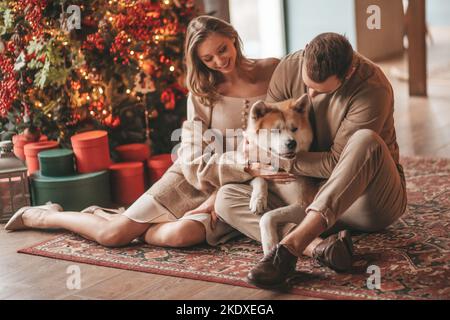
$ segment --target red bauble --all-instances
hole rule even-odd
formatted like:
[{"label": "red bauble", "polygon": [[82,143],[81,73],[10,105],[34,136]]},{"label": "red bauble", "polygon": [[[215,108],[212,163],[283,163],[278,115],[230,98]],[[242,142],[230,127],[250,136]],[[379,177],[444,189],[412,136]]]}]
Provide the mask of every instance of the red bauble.
[{"label": "red bauble", "polygon": [[175,109],[176,102],[175,101],[175,95],[172,89],[170,88],[167,89],[162,92],[161,97],[161,102],[163,102],[165,107],[167,110],[171,110]]},{"label": "red bauble", "polygon": [[155,66],[152,60],[144,60],[142,64],[142,69],[146,75],[152,75],[153,74],[155,70]]},{"label": "red bauble", "polygon": [[111,114],[104,119],[104,124],[109,127],[112,128],[118,128],[116,127],[120,126],[120,118],[118,117],[116,117]]}]

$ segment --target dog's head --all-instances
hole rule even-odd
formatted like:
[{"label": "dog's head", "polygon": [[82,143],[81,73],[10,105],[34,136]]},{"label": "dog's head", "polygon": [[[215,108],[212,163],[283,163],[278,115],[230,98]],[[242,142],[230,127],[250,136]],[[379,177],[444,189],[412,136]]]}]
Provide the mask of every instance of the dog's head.
[{"label": "dog's head", "polygon": [[257,102],[251,107],[247,129],[247,135],[250,142],[258,145],[258,147],[285,158],[294,158],[299,151],[308,151],[312,142],[313,134],[309,119],[310,101],[308,96],[305,95],[297,100],[288,100],[277,103],[269,103],[262,101]]}]

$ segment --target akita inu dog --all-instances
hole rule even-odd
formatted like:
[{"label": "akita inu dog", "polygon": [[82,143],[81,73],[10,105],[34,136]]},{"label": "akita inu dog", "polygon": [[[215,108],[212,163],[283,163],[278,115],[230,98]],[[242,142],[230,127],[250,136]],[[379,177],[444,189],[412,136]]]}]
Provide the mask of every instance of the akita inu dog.
[{"label": "akita inu dog", "polygon": [[[277,103],[267,103],[263,101],[256,102],[250,110],[246,134],[249,144],[258,147],[259,151],[263,150],[276,157],[294,159],[299,151],[309,151],[313,138],[313,131],[309,119],[310,100],[308,96],[304,95],[297,100],[289,100]],[[312,201],[318,189],[312,178],[298,177],[294,182],[283,184],[268,181],[258,176],[250,182],[253,188],[250,203],[250,209],[255,214],[264,214],[260,220],[261,238],[265,255],[280,241],[279,228],[288,223],[299,224],[305,216],[305,209]],[[266,212],[268,192],[269,189],[283,200],[287,206]]]}]

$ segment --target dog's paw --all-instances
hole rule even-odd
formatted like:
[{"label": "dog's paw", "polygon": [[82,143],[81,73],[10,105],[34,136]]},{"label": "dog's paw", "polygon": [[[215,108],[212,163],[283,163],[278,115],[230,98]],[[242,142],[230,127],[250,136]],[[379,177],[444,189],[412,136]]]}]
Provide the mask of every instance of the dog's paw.
[{"label": "dog's paw", "polygon": [[263,195],[256,195],[255,197],[253,194],[250,200],[250,204],[249,207],[251,211],[253,214],[257,214],[259,215],[264,213],[264,212],[267,208],[267,196]]}]

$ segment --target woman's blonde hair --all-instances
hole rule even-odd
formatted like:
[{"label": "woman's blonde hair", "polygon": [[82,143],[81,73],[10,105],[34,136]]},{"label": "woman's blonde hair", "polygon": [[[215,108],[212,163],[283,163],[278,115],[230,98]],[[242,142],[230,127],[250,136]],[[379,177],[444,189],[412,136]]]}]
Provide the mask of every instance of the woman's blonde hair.
[{"label": "woman's blonde hair", "polygon": [[185,45],[185,57],[187,76],[187,86],[190,92],[197,97],[202,104],[211,107],[219,100],[219,94],[217,90],[217,86],[223,79],[222,73],[209,69],[201,60],[197,54],[197,47],[210,35],[216,33],[234,40],[234,44],[237,52],[236,65],[238,68],[243,62],[249,60],[242,54],[242,42],[235,28],[230,24],[217,18],[210,16],[199,16],[191,21],[187,29]]}]

